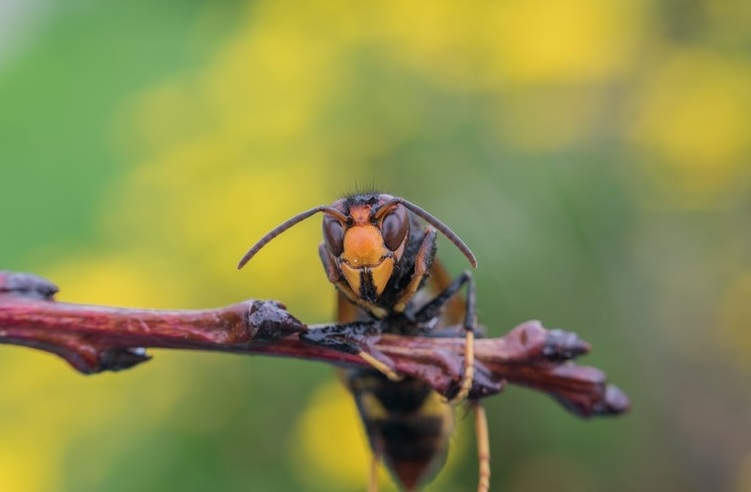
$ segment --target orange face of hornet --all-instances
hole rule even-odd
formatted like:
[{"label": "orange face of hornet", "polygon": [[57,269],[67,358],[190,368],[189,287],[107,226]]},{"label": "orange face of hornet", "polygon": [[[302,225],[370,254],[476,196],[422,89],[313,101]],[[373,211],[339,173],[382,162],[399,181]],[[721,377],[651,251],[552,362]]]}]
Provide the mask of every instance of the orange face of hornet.
[{"label": "orange face of hornet", "polygon": [[333,204],[332,208],[343,213],[341,217],[326,213],[323,223],[323,233],[327,249],[335,259],[342,274],[354,293],[362,299],[369,302],[375,302],[384,290],[395,268],[403,253],[409,230],[409,219],[407,211],[403,205],[388,201],[394,198],[387,195],[379,195],[377,203],[348,203],[344,200],[340,200]]}]

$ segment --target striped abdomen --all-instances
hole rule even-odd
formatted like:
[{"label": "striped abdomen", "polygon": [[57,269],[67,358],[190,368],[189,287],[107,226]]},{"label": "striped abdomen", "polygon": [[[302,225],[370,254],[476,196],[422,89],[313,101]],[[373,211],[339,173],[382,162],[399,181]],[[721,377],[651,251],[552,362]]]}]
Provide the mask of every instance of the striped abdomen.
[{"label": "striped abdomen", "polygon": [[377,457],[382,458],[399,483],[407,490],[414,490],[440,470],[444,463],[447,455],[449,438],[453,430],[453,412],[440,395],[431,390],[422,382],[409,378],[399,382],[392,382],[376,370],[351,370],[347,374],[348,384],[354,396],[372,448]]}]

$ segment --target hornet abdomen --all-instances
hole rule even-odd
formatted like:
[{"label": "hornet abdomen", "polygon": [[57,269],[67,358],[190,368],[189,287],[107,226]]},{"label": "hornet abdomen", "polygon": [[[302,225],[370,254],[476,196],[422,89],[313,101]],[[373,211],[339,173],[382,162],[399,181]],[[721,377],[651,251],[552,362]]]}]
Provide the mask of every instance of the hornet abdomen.
[{"label": "hornet abdomen", "polygon": [[411,491],[428,480],[442,468],[447,456],[449,441],[454,425],[453,410],[438,393],[433,391],[420,381],[410,378],[397,382],[392,381],[376,370],[370,369],[347,370],[347,382],[354,396],[359,412],[364,423],[371,447],[376,455],[382,458],[387,466],[406,490]]}]

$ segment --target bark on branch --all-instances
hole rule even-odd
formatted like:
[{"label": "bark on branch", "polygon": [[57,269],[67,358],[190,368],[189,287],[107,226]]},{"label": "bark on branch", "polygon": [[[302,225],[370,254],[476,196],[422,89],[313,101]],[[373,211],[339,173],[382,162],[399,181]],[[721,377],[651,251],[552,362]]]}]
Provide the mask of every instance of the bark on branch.
[{"label": "bark on branch", "polygon": [[[34,275],[0,271],[0,343],[26,346],[57,354],[79,371],[86,374],[126,369],[151,359],[145,348],[160,348],[215,351],[256,355],[293,357],[350,366],[368,365],[359,357],[301,342],[298,334],[319,328],[323,325],[306,325],[289,313],[276,301],[250,300],[223,308],[204,310],[145,310],[58,303],[53,298],[58,288],[49,281]],[[598,369],[574,364],[573,359],[590,351],[590,346],[573,333],[546,329],[537,321],[529,321],[518,326],[501,338],[479,339],[475,341],[476,375],[470,398],[483,398],[500,392],[506,382],[525,386],[548,393],[574,414],[583,417],[621,414],[629,410],[630,402],[621,390],[607,383],[605,374]],[[366,352],[376,353],[398,372],[421,380],[442,394],[449,394],[461,380],[464,338],[427,338],[380,334],[370,328],[373,323],[363,323],[358,341]]]}]

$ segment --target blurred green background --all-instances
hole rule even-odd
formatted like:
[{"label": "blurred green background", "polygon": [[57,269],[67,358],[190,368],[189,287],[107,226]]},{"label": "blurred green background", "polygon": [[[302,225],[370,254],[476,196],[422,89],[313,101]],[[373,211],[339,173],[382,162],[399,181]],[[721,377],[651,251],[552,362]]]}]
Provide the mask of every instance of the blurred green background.
[{"label": "blurred green background", "polygon": [[[304,321],[331,320],[334,296],[316,256],[321,224],[311,219],[275,241],[239,274],[234,266],[247,247],[269,229],[295,213],[369,185],[420,204],[454,228],[477,253],[480,320],[497,336],[529,318],[574,331],[594,344],[594,352],[581,362],[600,367],[633,398],[633,413],[618,419],[579,421],[543,395],[515,387],[488,402],[494,491],[751,491],[751,165],[751,3],[740,0],[592,0],[452,2],[149,2],[10,0],[0,6],[0,268],[42,274],[61,286],[60,300],[127,306],[190,308],[220,306],[251,297],[282,299]],[[0,348],[0,491],[345,491],[364,490],[368,456],[353,405],[327,366],[288,360],[155,350],[153,362],[124,373],[82,377],[53,356],[17,347]],[[469,417],[454,441],[451,461],[429,491],[473,490],[477,478]],[[454,273],[466,268],[464,258],[443,239],[438,252]]]}]

